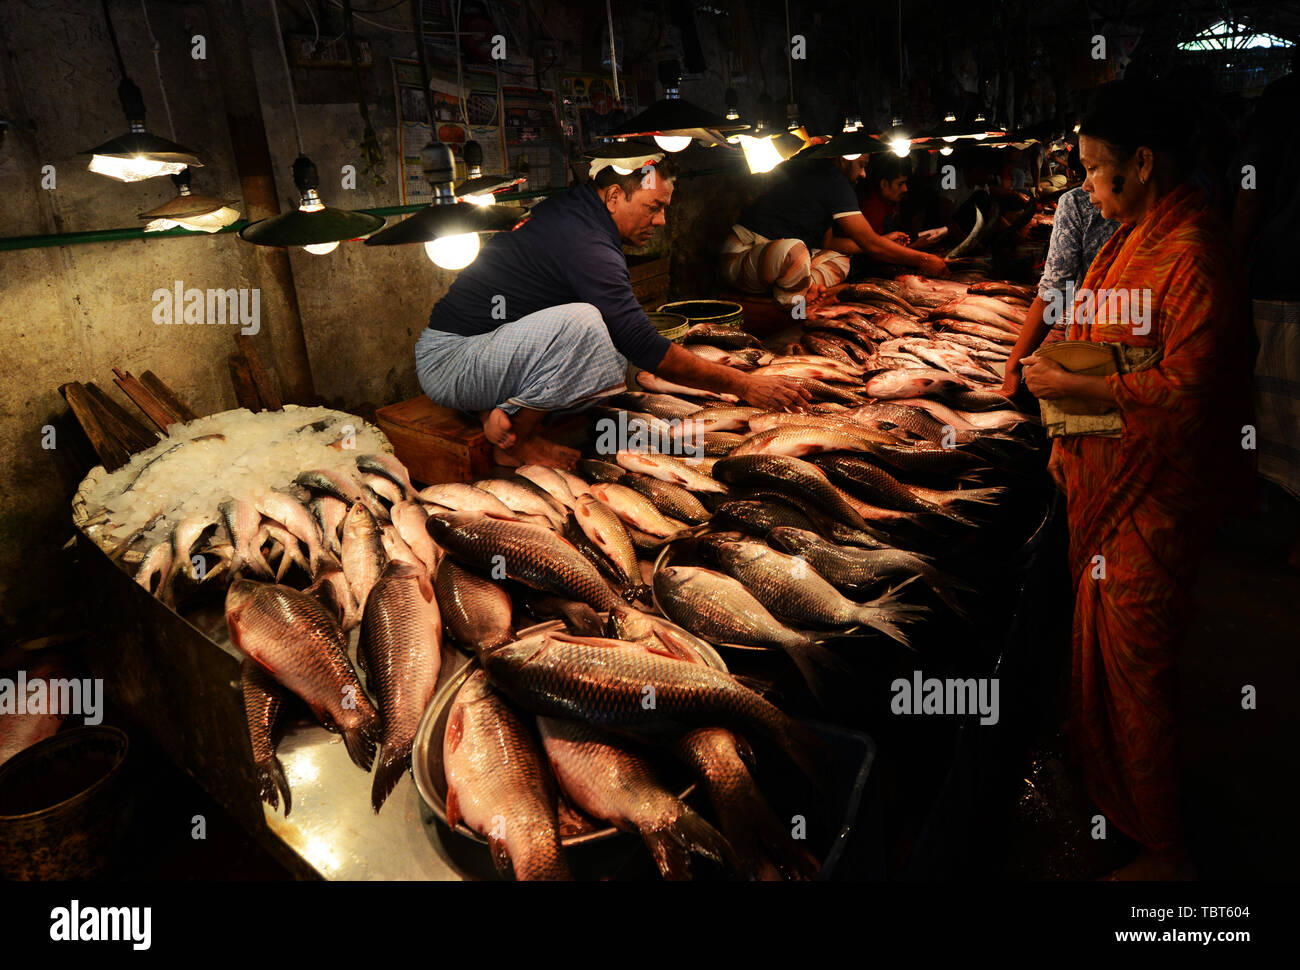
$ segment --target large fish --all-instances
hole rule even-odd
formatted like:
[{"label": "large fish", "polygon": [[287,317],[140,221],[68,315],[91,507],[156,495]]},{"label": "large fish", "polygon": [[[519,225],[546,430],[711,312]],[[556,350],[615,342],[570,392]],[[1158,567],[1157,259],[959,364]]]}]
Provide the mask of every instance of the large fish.
[{"label": "large fish", "polygon": [[649,476],[638,473],[628,472],[617,483],[645,495],[665,515],[693,525],[701,524],[710,518],[711,514],[695,495],[686,488]]},{"label": "large fish", "polygon": [[808,455],[841,451],[868,451],[872,442],[864,435],[840,429],[815,426],[811,423],[806,425],[785,425],[753,433],[728,454],[731,458],[759,454],[782,455],[799,458]]},{"label": "large fish", "polygon": [[426,527],[427,513],[417,501],[408,500],[394,505],[391,510],[391,520],[401,538],[418,558],[419,563],[423,565],[425,576],[431,578],[436,570],[441,558],[440,552],[430,537]]},{"label": "large fish", "polygon": [[638,831],[664,879],[678,881],[691,878],[690,855],[695,852],[719,864],[735,865],[734,853],[725,839],[695,811],[666,789],[647,759],[589,724],[552,717],[537,718],[544,750],[561,788],[579,809],[624,831]]},{"label": "large fish", "polygon": [[602,482],[618,482],[629,472],[616,464],[597,459],[585,459],[578,459],[577,469],[589,483]]},{"label": "large fish", "polygon": [[381,528],[367,507],[361,503],[356,503],[350,508],[343,525],[342,552],[342,566],[358,610],[363,612],[368,594],[385,566],[388,557],[383,545]]},{"label": "large fish", "polygon": [[307,488],[321,495],[327,496],[344,503],[345,508],[359,502],[366,504],[372,514],[380,517],[384,514],[382,506],[375,498],[374,493],[363,487],[363,484],[356,476],[326,469],[312,469],[300,473],[294,480],[294,484]]},{"label": "large fish", "polygon": [[308,507],[320,528],[327,547],[335,558],[341,561],[341,527],[349,508],[348,504],[330,495],[317,495],[309,502]]},{"label": "large fish", "polygon": [[[640,596],[648,592],[643,586],[635,546],[618,512],[608,504],[599,493],[594,492],[579,500],[571,514],[571,519],[582,533],[614,568],[618,583],[634,588],[630,591],[633,597]],[[620,487],[599,482],[592,489]]]},{"label": "large fish", "polygon": [[622,601],[591,563],[568,542],[544,527],[474,512],[453,512],[430,516],[428,526],[431,535],[447,553],[465,564],[503,578],[509,578],[561,596],[586,602],[599,612],[621,605]]},{"label": "large fish", "polygon": [[417,493],[417,498],[426,505],[433,505],[441,507],[432,511],[444,509],[459,511],[481,511],[504,517],[510,517],[513,513],[509,507],[493,494],[471,485],[462,483],[448,483],[428,487]]},{"label": "large fish", "polygon": [[356,465],[361,472],[380,476],[393,483],[401,491],[399,500],[406,500],[416,492],[411,482],[408,471],[403,463],[393,455],[385,453],[371,453],[357,456]]},{"label": "large fish", "polygon": [[510,479],[487,479],[474,482],[474,486],[490,493],[499,499],[513,511],[542,516],[549,520],[555,529],[562,529],[567,511],[564,506],[553,498],[544,490],[525,478],[517,477]]},{"label": "large fish", "polygon": [[997,497],[1003,494],[1003,488],[987,488],[945,491],[936,490],[901,482],[873,462],[854,456],[820,456],[818,463],[830,477],[864,500],[886,508],[909,512],[943,514],[965,524],[971,524],[969,520],[952,507],[958,504],[994,504]]},{"label": "large fish", "polygon": [[715,431],[745,431],[748,427],[748,421],[752,416],[761,413],[761,408],[742,406],[729,407],[725,406],[714,406],[694,411],[684,422],[684,426],[697,432],[704,433]]},{"label": "large fish", "polygon": [[434,693],[441,664],[442,621],[436,601],[423,592],[425,577],[417,568],[398,562],[388,563],[367,600],[360,633],[358,656],[368,683],[377,697],[383,723],[382,738],[372,790],[372,805],[376,814],[409,765],[412,745],[419,722]]},{"label": "large fish", "polygon": [[1017,284],[1004,281],[990,281],[988,282],[972,283],[967,286],[967,291],[972,294],[995,296],[1003,295],[1019,297],[1031,302],[1037,295],[1037,289],[1033,286]]},{"label": "large fish", "polygon": [[666,420],[680,419],[699,409],[698,403],[670,395],[645,392],[625,392],[608,399],[609,404],[645,413]]},{"label": "large fish", "polygon": [[920,316],[918,309],[901,297],[894,291],[878,282],[861,282],[843,287],[836,294],[838,300],[843,303],[862,302],[871,302],[889,306],[903,313]]},{"label": "large fish", "polygon": [[966,294],[968,290],[967,284],[951,280],[938,279],[912,274],[906,274],[895,277],[895,281],[900,287],[899,295],[913,306],[932,308],[948,300],[960,297]]},{"label": "large fish", "polygon": [[784,651],[795,664],[815,695],[822,697],[822,675],[817,666],[832,667],[839,665],[835,658],[804,635],[784,625],[742,584],[729,576],[702,567],[670,566],[658,571],[654,577],[656,600],[669,618],[693,633],[713,643],[775,647]]},{"label": "large fish", "polygon": [[760,343],[756,337],[737,327],[721,325],[713,323],[700,323],[690,327],[679,341],[684,344],[702,343],[724,348],[760,347]]},{"label": "large fish", "polygon": [[861,593],[887,583],[918,577],[951,609],[959,616],[966,616],[965,609],[953,594],[954,590],[971,591],[971,586],[933,567],[929,559],[904,550],[891,548],[872,550],[833,543],[808,530],[786,527],[776,527],[768,532],[769,542],[792,555],[804,558],[814,570],[838,589],[854,593]]},{"label": "large fish", "polygon": [[447,559],[440,566],[435,579],[435,591],[440,614],[447,630],[461,645],[480,655],[513,640],[512,605],[510,595],[499,585]]},{"label": "large fish", "polygon": [[726,487],[703,471],[704,462],[697,462],[693,465],[682,460],[668,456],[623,450],[616,453],[617,463],[626,470],[645,474],[696,492],[726,492]]},{"label": "large fish", "polygon": [[255,506],[248,502],[232,498],[220,503],[218,508],[234,549],[231,567],[231,577],[241,574],[246,566],[255,574],[268,579],[273,573],[259,549],[253,545],[261,517]]},{"label": "large fish", "polygon": [[946,393],[950,388],[968,391],[972,387],[966,379],[942,370],[889,370],[875,375],[866,382],[865,395],[878,399],[906,398]]},{"label": "large fish", "polygon": [[734,350],[727,350],[716,346],[701,344],[690,344],[683,347],[695,355],[711,362],[733,367],[742,370],[750,370],[762,363],[766,358],[770,357],[770,353],[760,348],[738,348]]},{"label": "large fish", "polygon": [[275,751],[277,722],[283,699],[282,688],[270,675],[252,660],[246,657],[241,662],[241,689],[260,798],[273,808],[278,808],[280,796],[283,797],[285,816],[291,811],[291,794],[285,773]]},{"label": "large fish", "polygon": [[540,465],[524,465],[515,469],[515,474],[526,479],[544,491],[552,498],[568,509],[572,509],[575,500],[575,496],[567,480],[556,469]]},{"label": "large fish", "polygon": [[731,394],[700,389],[674,383],[658,377],[647,371],[638,371],[635,376],[634,381],[643,388],[650,391],[667,394],[716,400],[732,403],[738,402],[739,398]]},{"label": "large fish", "polygon": [[336,619],[345,634],[361,623],[361,612],[353,597],[344,572],[340,566],[331,563],[324,567],[315,582],[304,591],[319,600]]},{"label": "large fish", "polygon": [[274,677],[279,683],[303,700],[325,728],[342,733],[351,760],[364,770],[370,771],[375,741],[381,729],[380,718],[362,688],[348,656],[346,639],[334,618],[314,597],[284,586],[262,584],[242,579],[233,581],[227,592],[225,607],[227,624],[233,645]]},{"label": "large fish", "polygon": [[720,480],[733,484],[770,488],[783,493],[792,493],[814,502],[819,510],[854,529],[866,530],[866,523],[860,514],[851,506],[817,466],[797,458],[777,455],[750,455],[741,457],[721,459],[713,471]]},{"label": "large fish", "polygon": [[815,875],[818,867],[810,855],[797,849],[786,826],[778,819],[755,782],[749,768],[755,760],[747,742],[732,732],[720,727],[703,727],[689,731],[674,742],[673,750],[682,761],[690,767],[706,790],[723,833],[739,857],[742,868],[752,879],[807,879]]},{"label": "large fish", "polygon": [[493,691],[482,671],[475,671],[458,691],[449,714],[443,742],[448,821],[453,827],[461,820],[488,839],[494,864],[501,874],[521,880],[567,880],[572,878],[560,847],[555,796],[542,755],[523,718]]},{"label": "large fish", "polygon": [[965,413],[953,410],[942,403],[924,398],[896,400],[895,404],[921,408],[938,420],[951,425],[960,430],[985,431],[1008,430],[1022,423],[1039,424],[1036,419],[1015,410],[999,410],[988,412],[973,412]]},{"label": "large fish", "polygon": [[720,564],[766,608],[799,623],[826,627],[869,626],[904,644],[909,642],[897,625],[919,613],[921,608],[897,603],[891,593],[867,603],[857,603],[844,596],[803,559],[773,550],[764,543],[748,541],[729,541],[717,544],[717,554]]},{"label": "large fish", "polygon": [[659,538],[669,538],[686,530],[688,524],[665,516],[645,495],[617,483],[598,483],[591,486],[592,495],[613,510],[619,518],[641,531]]},{"label": "large fish", "polygon": [[486,657],[486,669],[491,681],[522,706],[537,714],[580,720],[598,726],[677,736],[687,727],[725,725],[762,733],[785,751],[809,778],[821,785],[823,746],[813,733],[723,671],[661,655],[632,644],[625,646],[593,645],[540,634],[499,648]]}]

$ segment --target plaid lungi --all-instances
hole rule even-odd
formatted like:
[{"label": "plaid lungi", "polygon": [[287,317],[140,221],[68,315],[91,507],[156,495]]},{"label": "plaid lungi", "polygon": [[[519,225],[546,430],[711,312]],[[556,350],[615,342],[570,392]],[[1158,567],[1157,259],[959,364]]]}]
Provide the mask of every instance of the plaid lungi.
[{"label": "plaid lungi", "polygon": [[617,391],[623,387],[627,364],[612,344],[609,332],[598,310],[589,303],[571,303],[543,309],[480,335],[466,336],[425,329],[416,343],[415,354],[417,376],[423,392],[437,404],[475,413],[497,407],[512,415],[522,408],[543,411],[555,411],[580,407]]}]

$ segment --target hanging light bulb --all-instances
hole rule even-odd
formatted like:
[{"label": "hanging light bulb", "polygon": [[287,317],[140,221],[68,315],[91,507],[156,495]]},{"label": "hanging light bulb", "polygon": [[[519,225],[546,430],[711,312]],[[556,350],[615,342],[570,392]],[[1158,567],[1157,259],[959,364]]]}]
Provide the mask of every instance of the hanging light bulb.
[{"label": "hanging light bulb", "polygon": [[897,157],[907,157],[911,149],[911,140],[901,126],[901,119],[896,117],[893,120],[893,126],[886,138],[886,143]]},{"label": "hanging light bulb", "polygon": [[320,181],[316,167],[307,156],[298,156],[292,167],[294,185],[300,193],[299,205],[292,211],[252,223],[240,231],[240,239],[257,245],[278,246],[298,246],[315,255],[322,255],[334,251],[340,242],[365,236],[383,227],[384,218],[367,213],[326,207],[317,191]]},{"label": "hanging light bulb", "polygon": [[146,212],[139,214],[139,218],[152,220],[144,227],[146,232],[164,231],[176,228],[183,228],[190,231],[215,232],[236,221],[240,214],[238,210],[215,198],[192,194],[190,187],[190,169],[170,176],[179,193],[166,203]]},{"label": "hanging light bulb", "polygon": [[480,249],[479,236],[474,232],[441,237],[424,243],[424,247],[427,257],[442,269],[459,270],[469,265],[476,257]]},{"label": "hanging light bulb", "polygon": [[[973,120],[973,124],[980,124],[987,125],[987,120],[981,110]],[[987,131],[978,131],[972,135],[973,139],[978,141],[985,140],[988,136]]]},{"label": "hanging light bulb", "polygon": [[[422,169],[433,191],[433,202],[410,217],[368,238],[365,245],[396,245],[422,243],[427,257],[442,269],[461,270],[475,260],[480,250],[479,233],[509,230],[527,214],[518,206],[499,204],[471,204],[470,196],[457,194],[458,188],[453,184],[455,162],[449,147],[442,143],[430,141],[422,152]],[[492,176],[479,176],[475,181]]]},{"label": "hanging light bulb", "polygon": [[689,146],[693,140],[690,136],[668,135],[654,135],[654,141],[667,152],[678,152],[683,150]]},{"label": "hanging light bulb", "polygon": [[189,166],[203,165],[191,151],[175,143],[147,132],[144,126],[144,104],[139,88],[128,78],[124,77],[119,85],[119,97],[128,120],[129,132],[101,145],[80,153],[92,155],[87,170],[124,182],[134,182],[165,175],[178,174]]},{"label": "hanging light bulb", "polygon": [[947,156],[953,154],[953,149],[951,145],[946,145],[939,149],[940,155]]},{"label": "hanging light bulb", "polygon": [[525,176],[487,175],[483,174],[482,167],[483,154],[481,145],[471,138],[462,148],[461,156],[467,167],[467,179],[455,186],[455,195],[460,201],[482,206],[496,204],[495,193],[527,180]]},{"label": "hanging light bulb", "polygon": [[739,139],[748,166],[751,173],[758,174],[769,172],[784,160],[774,144],[772,136],[753,137],[740,134]]},{"label": "hanging light bulb", "polygon": [[[957,121],[956,115],[950,111],[945,116],[943,120],[944,124],[948,126],[955,126]],[[943,141],[947,143],[955,142],[959,136],[955,135],[943,135]]]}]

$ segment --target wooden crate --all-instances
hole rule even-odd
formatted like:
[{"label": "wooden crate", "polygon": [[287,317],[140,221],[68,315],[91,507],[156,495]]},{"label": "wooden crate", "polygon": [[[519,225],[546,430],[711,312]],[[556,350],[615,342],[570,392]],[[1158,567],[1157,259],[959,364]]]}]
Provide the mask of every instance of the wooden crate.
[{"label": "wooden crate", "polygon": [[376,410],[377,424],[393,445],[396,455],[407,467],[412,479],[427,485],[470,481],[488,476],[493,465],[492,446],[486,439],[478,422],[455,410],[436,405],[426,396],[421,396]]},{"label": "wooden crate", "polygon": [[629,275],[634,293],[639,303],[648,310],[654,310],[668,299],[670,278],[669,273],[670,263],[668,257],[627,256]]}]

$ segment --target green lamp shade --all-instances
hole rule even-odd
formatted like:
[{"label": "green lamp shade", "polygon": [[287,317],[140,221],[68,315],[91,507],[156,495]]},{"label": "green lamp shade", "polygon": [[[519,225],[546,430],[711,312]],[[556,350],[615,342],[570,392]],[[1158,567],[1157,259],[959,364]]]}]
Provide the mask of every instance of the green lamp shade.
[{"label": "green lamp shade", "polygon": [[745,130],[748,126],[705,110],[687,101],[675,98],[658,100],[642,113],[606,133],[606,137],[652,136],[658,134],[692,134],[695,129],[711,129],[715,131],[731,132]]},{"label": "green lamp shade", "polygon": [[456,203],[431,204],[408,218],[366,239],[366,245],[400,245],[428,242],[446,236],[510,230],[527,215],[527,210],[519,206],[497,204],[488,206],[460,202]]},{"label": "green lamp shade", "polygon": [[240,231],[239,236],[245,241],[259,245],[281,247],[315,245],[355,239],[372,233],[384,226],[385,218],[365,213],[328,207],[315,211],[296,210],[249,224]]}]

